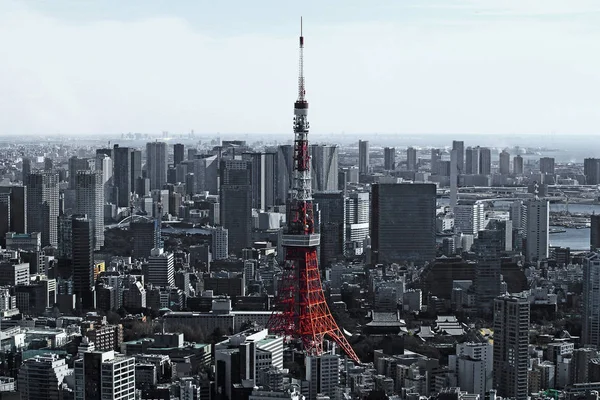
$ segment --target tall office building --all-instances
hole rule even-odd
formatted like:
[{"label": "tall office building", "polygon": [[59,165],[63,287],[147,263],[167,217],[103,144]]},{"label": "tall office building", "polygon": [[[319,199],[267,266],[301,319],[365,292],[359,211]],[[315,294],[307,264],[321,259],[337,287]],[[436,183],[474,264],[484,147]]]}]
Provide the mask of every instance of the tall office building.
[{"label": "tall office building", "polygon": [[163,142],[149,142],[146,146],[146,166],[147,176],[150,180],[150,190],[162,189],[167,182],[167,175],[168,159],[167,144]]},{"label": "tall office building", "polygon": [[459,175],[467,173],[465,171],[465,154],[464,141],[453,141],[452,144],[452,150],[456,150],[457,152],[457,163],[458,173]]},{"label": "tall office building", "polygon": [[68,159],[69,183],[69,189],[73,190],[76,188],[77,174],[78,171],[90,171],[95,169],[95,159],[89,158],[81,158],[74,156]]},{"label": "tall office building", "polygon": [[293,161],[293,146],[289,145],[279,145],[277,150],[276,190],[276,204],[283,205],[287,203],[293,175],[292,169]]},{"label": "tall office building", "polygon": [[311,177],[312,187],[313,191],[326,191],[337,190],[338,186],[338,147],[335,145],[310,145]]},{"label": "tall office building", "polygon": [[97,153],[96,158],[96,170],[101,173],[101,181],[103,189],[105,202],[114,204],[113,193],[113,159],[105,154],[103,153]]},{"label": "tall office building", "polygon": [[453,207],[455,220],[455,232],[477,236],[480,230],[484,229],[485,225],[485,210],[484,203],[478,201],[473,204],[460,204]]},{"label": "tall office building", "polygon": [[586,255],[583,265],[583,301],[582,324],[582,332],[581,343],[585,345],[600,346],[600,253],[595,252]]},{"label": "tall office building", "polygon": [[19,370],[17,381],[20,394],[20,399],[24,400],[53,399],[63,399],[63,389],[62,387],[65,377],[70,374],[69,368],[64,358],[60,358],[57,354],[49,354],[37,355],[24,361]]},{"label": "tall office building", "polygon": [[174,158],[173,158],[175,167],[176,166],[180,164],[180,163],[184,161],[185,152],[185,148],[183,144],[177,143],[179,144],[174,144]]},{"label": "tall office building", "polygon": [[590,217],[591,224],[590,229],[590,247],[593,251],[600,250],[600,214],[592,214]]},{"label": "tall office building", "polygon": [[94,249],[99,250],[104,244],[104,188],[102,182],[102,171],[78,171],[76,178],[76,213],[88,216],[92,224],[94,233]]},{"label": "tall office building", "polygon": [[221,223],[228,231],[229,246],[229,251],[236,254],[241,254],[242,249],[249,247],[251,243],[252,215],[252,163],[245,160],[231,160],[221,160],[220,215]]},{"label": "tall office building", "polygon": [[81,357],[75,361],[75,400],[99,400],[103,399],[126,400],[133,400],[136,398],[135,393],[135,358],[124,356],[113,351],[105,352],[84,352]]},{"label": "tall office building", "polygon": [[510,173],[510,154],[505,150],[503,150],[499,155],[499,173],[502,175],[509,175]]},{"label": "tall office building", "polygon": [[488,148],[479,148],[479,174],[484,175],[490,175],[491,173],[491,150]]},{"label": "tall office building", "polygon": [[32,169],[31,165],[32,163],[30,158],[23,158],[22,161],[22,181],[24,182],[26,181],[26,177],[31,173]]},{"label": "tall office building", "polygon": [[134,246],[133,251],[133,257],[137,259],[147,259],[151,254],[151,250],[154,248],[158,248],[162,247],[161,242],[160,224],[159,220],[142,217],[135,217],[130,223],[129,228],[132,234]]},{"label": "tall office building", "polygon": [[417,151],[415,148],[409,147],[406,152],[407,156],[407,170],[412,171],[416,171],[417,169]]},{"label": "tall office building", "polygon": [[372,188],[371,229],[371,243],[374,261],[380,263],[387,263],[409,261],[428,261],[434,259],[436,254],[435,235],[436,186],[432,184],[375,184]]},{"label": "tall office building", "polygon": [[77,302],[77,308],[80,310],[89,310],[95,308],[94,293],[94,240],[93,222],[84,215],[72,215],[70,222],[70,226],[65,225],[64,228],[70,228],[71,235],[72,267],[73,293],[75,293]]},{"label": "tall office building", "polygon": [[122,207],[129,207],[131,194],[135,191],[135,185],[137,178],[142,177],[141,164],[141,151],[126,147],[120,147],[115,144],[113,151],[114,156],[113,169],[115,193],[115,197],[117,201],[117,206]]},{"label": "tall office building", "polygon": [[313,202],[318,205],[320,213],[320,232],[321,236],[320,249],[320,255],[321,261],[319,265],[325,267],[330,264],[333,260],[344,258],[344,253],[346,238],[346,231],[345,227],[346,217],[346,200],[343,191],[331,191],[329,192],[316,192],[313,196]]},{"label": "tall office building", "polygon": [[0,245],[5,246],[4,240],[7,232],[23,233],[27,233],[27,205],[26,188],[23,186],[0,186]]},{"label": "tall office building", "polygon": [[439,175],[440,173],[440,165],[439,165],[442,160],[442,153],[440,149],[431,148],[431,161],[430,159],[431,166],[431,174],[434,175]]},{"label": "tall office building", "polygon": [[539,159],[540,172],[543,174],[548,174],[553,175],[555,172],[555,159],[551,157],[543,157]]},{"label": "tall office building", "polygon": [[397,169],[396,168],[396,163],[395,159],[396,155],[395,152],[395,148],[391,147],[385,147],[384,150],[384,169],[389,171]]},{"label": "tall office building", "polygon": [[526,237],[525,256],[527,261],[532,262],[541,261],[548,258],[549,230],[549,204],[547,200],[541,199],[534,199],[527,202],[526,231]]},{"label": "tall office building", "polygon": [[275,205],[276,189],[276,183],[275,175],[277,166],[275,153],[243,153],[242,158],[252,163],[252,208],[266,210]]},{"label": "tall office building", "polygon": [[476,175],[480,173],[479,169],[480,165],[480,147],[467,147],[465,154],[465,174]]},{"label": "tall office building", "polygon": [[368,192],[352,192],[347,194],[346,201],[346,236],[345,253],[349,258],[363,254],[364,242],[369,234],[370,218],[370,197]]},{"label": "tall office building", "polygon": [[518,155],[513,158],[513,173],[516,175],[522,175],[524,171],[524,165],[522,156]]},{"label": "tall office building", "polygon": [[308,399],[318,399],[318,393],[335,399],[336,394],[336,390],[340,384],[340,356],[335,354],[324,354],[319,356],[310,356],[306,357],[305,364],[306,378],[309,383],[309,394]]},{"label": "tall office building", "polygon": [[600,159],[594,158],[585,158],[584,161],[584,174],[586,177],[586,184],[591,185],[596,185],[600,184]]},{"label": "tall office building", "polygon": [[477,306],[483,313],[487,315],[491,314],[494,299],[502,293],[502,285],[501,256],[506,251],[507,243],[507,234],[508,232],[509,241],[512,240],[512,224],[508,221],[509,229],[503,229],[499,226],[495,226],[489,227],[497,229],[489,229],[481,230],[478,237],[474,242],[472,250],[476,255],[475,276],[473,283]]},{"label": "tall office building", "polygon": [[164,252],[164,249],[160,248],[153,248],[147,262],[143,267],[145,282],[150,283],[156,286],[169,287],[175,287],[174,262],[174,257],[173,253]]},{"label": "tall office building", "polygon": [[42,236],[42,246],[57,246],[57,220],[59,213],[59,197],[58,174],[54,172],[44,172],[38,171],[30,174],[26,177],[27,217],[27,230],[30,232],[41,232]]},{"label": "tall office building", "polygon": [[359,140],[359,158],[358,156],[359,175],[364,175],[368,174],[370,166],[370,146],[368,141]]},{"label": "tall office building", "polygon": [[527,400],[528,396],[529,339],[530,305],[527,298],[505,295],[494,299],[494,341],[493,345],[494,385],[499,395],[505,398],[513,398],[519,400]]}]

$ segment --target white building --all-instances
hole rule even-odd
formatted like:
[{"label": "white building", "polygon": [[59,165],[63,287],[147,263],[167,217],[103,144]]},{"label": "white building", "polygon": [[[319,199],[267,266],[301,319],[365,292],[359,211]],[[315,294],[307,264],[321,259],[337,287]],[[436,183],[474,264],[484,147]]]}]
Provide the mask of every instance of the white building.
[{"label": "white building", "polygon": [[348,194],[346,201],[346,254],[349,256],[361,255],[363,252],[363,241],[369,234],[370,212],[370,194],[367,192],[353,192]]},{"label": "white building", "polygon": [[489,343],[479,343],[468,342],[456,345],[456,355],[449,355],[449,368],[455,375],[456,379],[455,386],[459,387],[471,394],[477,394],[483,397],[487,392],[493,388],[493,346]]},{"label": "white building", "polygon": [[454,226],[455,232],[460,233],[477,236],[478,232],[485,228],[485,217],[484,204],[480,202],[475,202],[475,204],[469,205],[463,204],[454,206]]},{"label": "white building", "polygon": [[214,259],[217,260],[227,259],[229,255],[228,248],[228,229],[221,227],[216,227],[212,229],[212,254]]},{"label": "white building", "polygon": [[527,202],[526,231],[526,241],[525,256],[527,261],[531,262],[540,261],[548,258],[549,228],[549,201],[540,199],[534,199]]},{"label": "white building", "polygon": [[171,253],[167,253],[161,248],[155,248],[151,250],[151,254],[148,258],[145,274],[146,283],[150,283],[157,286],[171,287],[175,285],[174,270],[174,255]]},{"label": "white building", "polygon": [[75,361],[75,400],[84,400],[90,398],[112,399],[119,400],[135,400],[135,358],[121,355],[112,351],[107,352],[87,352],[83,354],[83,357]]},{"label": "white building", "polygon": [[90,220],[92,224],[95,238],[94,245],[95,250],[99,250],[104,244],[104,186],[102,180],[102,171],[97,171],[82,170],[77,172],[76,181],[76,214],[85,214]]}]

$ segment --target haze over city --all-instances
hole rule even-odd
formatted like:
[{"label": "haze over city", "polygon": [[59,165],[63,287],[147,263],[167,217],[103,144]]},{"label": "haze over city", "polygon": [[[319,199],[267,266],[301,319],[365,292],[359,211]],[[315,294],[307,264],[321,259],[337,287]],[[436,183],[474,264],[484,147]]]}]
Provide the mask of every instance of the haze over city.
[{"label": "haze over city", "polygon": [[293,4],[277,1],[237,2],[185,1],[110,1],[84,2],[59,0],[48,2],[0,0],[0,110],[0,136],[62,134],[82,137],[127,132],[158,133],[162,131],[234,134],[286,134],[290,132],[289,101],[296,93],[297,50],[291,45],[299,30],[299,14],[304,16],[308,47],[306,53],[307,98],[311,101],[311,121],[313,134],[372,133],[405,135],[430,133],[503,134],[596,134],[600,123],[600,5],[595,1],[439,0],[370,2],[367,8],[361,1],[305,1]]}]

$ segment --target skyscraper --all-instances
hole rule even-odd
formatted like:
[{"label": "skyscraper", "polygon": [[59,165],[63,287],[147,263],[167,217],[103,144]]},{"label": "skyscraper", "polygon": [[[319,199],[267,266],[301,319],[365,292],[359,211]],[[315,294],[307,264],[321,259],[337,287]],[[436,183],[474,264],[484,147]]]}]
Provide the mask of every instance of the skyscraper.
[{"label": "skyscraper", "polygon": [[174,165],[176,166],[180,164],[180,163],[184,161],[185,149],[184,145],[179,143],[174,145]]},{"label": "skyscraper", "polygon": [[593,251],[600,250],[600,214],[592,214],[590,217],[591,226],[590,227],[590,246]]},{"label": "skyscraper", "polygon": [[131,400],[135,399],[135,358],[124,356],[113,351],[105,352],[86,352],[82,354],[82,357],[75,361],[75,400],[98,400],[103,399],[126,400]]},{"label": "skyscraper", "polygon": [[540,172],[543,174],[548,174],[553,175],[555,172],[555,159],[551,157],[543,157],[539,159]]},{"label": "skyscraper", "polygon": [[442,159],[441,150],[439,149],[432,148],[431,151],[431,171],[432,175],[436,175],[440,174],[439,165],[439,164]]},{"label": "skyscraper", "polygon": [[113,151],[114,155],[113,170],[116,203],[118,207],[130,207],[130,197],[135,188],[135,180],[132,180],[133,173],[132,156],[133,149],[126,147],[120,147],[115,144]]},{"label": "skyscraper", "polygon": [[28,175],[26,180],[27,214],[27,230],[30,232],[41,232],[42,236],[42,246],[57,246],[57,220],[59,213],[59,197],[58,174],[54,172],[45,172],[37,171]]},{"label": "skyscraper", "polygon": [[534,199],[527,202],[526,247],[525,256],[527,261],[531,262],[540,261],[548,258],[549,228],[549,204],[547,200],[541,199]]},{"label": "skyscraper", "polygon": [[220,213],[221,223],[228,231],[229,246],[229,251],[236,254],[241,254],[242,249],[250,246],[252,223],[252,163],[245,160],[235,160],[225,159],[221,161]]},{"label": "skyscraper", "polygon": [[77,173],[79,171],[89,171],[95,169],[95,159],[87,158],[78,158],[76,155],[68,159],[69,179],[69,189],[76,189]]},{"label": "skyscraper", "polygon": [[466,149],[465,166],[465,174],[476,175],[480,173],[479,169],[480,165],[480,147],[469,147]]},{"label": "skyscraper", "polygon": [[452,144],[452,150],[456,150],[457,152],[457,162],[458,174],[465,174],[465,154],[464,141],[453,141]]},{"label": "skyscraper", "polygon": [[31,172],[32,171],[31,164],[31,159],[27,158],[23,158],[22,161],[22,181],[25,182],[27,177]]},{"label": "skyscraper", "polygon": [[369,172],[370,162],[370,146],[368,141],[359,140],[359,159],[358,157],[359,165],[359,175],[365,175]]},{"label": "skyscraper", "polygon": [[293,150],[293,146],[289,145],[279,145],[277,150],[276,190],[276,204],[283,205],[287,203],[292,180]]},{"label": "skyscraper", "polygon": [[137,259],[147,259],[150,255],[153,248],[161,248],[160,222],[158,220],[139,216],[141,217],[136,217],[130,222],[130,226],[129,228],[132,234],[134,241],[133,256]]},{"label": "skyscraper", "polygon": [[84,215],[73,215],[71,218],[71,230],[73,281],[73,290],[76,295],[78,309],[88,310],[93,309],[95,305],[94,296],[94,233],[92,221]]},{"label": "skyscraper", "polygon": [[94,233],[94,249],[99,250],[104,244],[104,190],[102,182],[102,171],[78,171],[76,178],[76,213],[88,216],[92,225]]},{"label": "skyscraper", "polygon": [[435,258],[435,226],[436,186],[432,184],[375,184],[372,188],[371,229],[371,244],[375,262],[382,263],[387,263],[409,261],[428,261]]},{"label": "skyscraper", "polygon": [[391,147],[385,147],[384,150],[384,169],[387,170],[395,170],[396,164],[395,159],[396,155],[395,152],[395,148]]},{"label": "skyscraper", "polygon": [[321,266],[326,267],[333,260],[343,258],[346,239],[345,219],[346,217],[346,201],[343,191],[330,191],[328,192],[317,192],[313,195],[314,203],[318,205],[320,213],[320,232],[321,236],[320,249]]},{"label": "skyscraper", "polygon": [[346,200],[346,236],[345,253],[348,257],[352,257],[363,254],[363,245],[365,238],[369,235],[370,217],[370,197],[368,192],[355,192],[348,193]]},{"label": "skyscraper", "polygon": [[0,203],[5,202],[7,213],[5,214],[7,223],[5,227],[0,226],[0,231],[5,230],[5,232],[26,233],[27,231],[27,199],[26,186],[0,186]]},{"label": "skyscraper", "polygon": [[596,185],[600,183],[600,159],[594,158],[585,158],[584,161],[584,174],[586,177],[586,184],[591,185]]},{"label": "skyscraper", "polygon": [[494,330],[493,359],[494,385],[499,395],[505,398],[513,398],[519,400],[527,400],[528,396],[529,339],[530,305],[527,298],[505,295],[494,300]]},{"label": "skyscraper", "polygon": [[146,146],[146,165],[147,175],[150,180],[150,190],[163,189],[163,187],[167,182],[167,169],[168,165],[167,144],[163,142],[149,142]]},{"label": "skyscraper", "polygon": [[523,160],[522,156],[518,155],[513,158],[513,173],[516,175],[522,175],[524,171],[523,165]]},{"label": "skyscraper", "polygon": [[499,155],[499,171],[501,175],[509,175],[510,173],[510,154],[505,150],[503,150]]},{"label": "skyscraper", "polygon": [[484,175],[490,175],[491,173],[491,150],[488,148],[479,148],[479,174]]},{"label": "skyscraper", "polygon": [[310,145],[311,165],[311,177],[312,187],[314,191],[326,191],[337,190],[338,186],[338,147],[335,145]]},{"label": "skyscraper", "polygon": [[276,153],[243,153],[242,158],[252,163],[252,208],[266,210],[275,205],[276,189],[276,185],[275,172],[277,167],[276,162]]},{"label": "skyscraper", "polygon": [[157,286],[170,287],[175,286],[174,263],[174,257],[173,253],[164,252],[164,249],[160,248],[153,248],[147,262],[147,264],[143,266],[145,281]]},{"label": "skyscraper", "polygon": [[417,152],[415,148],[411,147],[407,148],[407,169],[410,171],[416,171],[417,169]]},{"label": "skyscraper", "polygon": [[454,207],[455,227],[455,232],[477,236],[480,230],[484,229],[485,221],[485,208],[483,202],[476,201],[474,204],[459,204]]},{"label": "skyscraper", "polygon": [[586,255],[583,265],[583,301],[582,324],[582,332],[581,343],[585,345],[600,346],[600,253],[595,252]]}]

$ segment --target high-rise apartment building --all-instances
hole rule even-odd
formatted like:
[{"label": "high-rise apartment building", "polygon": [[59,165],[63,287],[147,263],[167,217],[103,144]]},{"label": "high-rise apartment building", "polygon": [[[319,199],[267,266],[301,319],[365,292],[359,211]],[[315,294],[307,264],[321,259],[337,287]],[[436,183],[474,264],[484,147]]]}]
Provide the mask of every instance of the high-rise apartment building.
[{"label": "high-rise apartment building", "polygon": [[412,171],[416,171],[417,169],[417,151],[415,148],[409,147],[406,152],[407,156],[407,170]]},{"label": "high-rise apartment building", "polygon": [[396,163],[395,159],[396,157],[396,153],[395,148],[391,147],[385,147],[384,150],[384,169],[389,171],[397,169],[396,168]]},{"label": "high-rise apartment building", "polygon": [[82,354],[82,357],[75,361],[75,400],[101,400],[105,399],[124,400],[135,400],[135,358],[121,355],[112,351],[105,352],[86,352]]},{"label": "high-rise apartment building", "polygon": [[582,332],[581,343],[585,345],[600,346],[600,253],[594,252],[589,254],[584,258],[583,273],[583,301],[582,324]]},{"label": "high-rise apartment building", "polygon": [[371,229],[371,243],[374,261],[380,263],[387,263],[409,261],[429,261],[436,257],[435,232],[436,187],[434,184],[375,184],[372,188]]},{"label": "high-rise apartment building", "polygon": [[479,174],[484,175],[490,175],[491,173],[491,149],[483,147],[485,148],[479,148]]},{"label": "high-rise apartment building", "polygon": [[35,356],[24,361],[19,370],[17,381],[20,394],[22,400],[47,399],[63,399],[62,387],[64,379],[70,372],[65,359],[55,354],[44,354]]},{"label": "high-rise apartment building", "polygon": [[551,157],[543,157],[539,159],[540,172],[543,174],[548,174],[553,175],[555,172],[555,159]]},{"label": "high-rise apartment building", "polygon": [[484,229],[485,225],[485,210],[484,203],[478,201],[473,204],[459,204],[454,207],[455,226],[454,224],[455,232],[477,236],[480,230]]},{"label": "high-rise apartment building", "polygon": [[464,141],[453,141],[452,144],[452,150],[456,150],[457,152],[457,162],[458,174],[465,174],[465,154]]},{"label": "high-rise apartment building", "polygon": [[162,189],[167,182],[168,153],[167,144],[164,142],[149,142],[146,146],[146,166],[147,176],[150,181],[150,190]]},{"label": "high-rise apartment building", "polygon": [[251,240],[252,218],[252,163],[246,160],[228,160],[221,160],[220,213],[221,224],[228,230],[229,246],[229,251],[236,254],[241,254],[242,249],[249,247]]},{"label": "high-rise apartment building", "polygon": [[143,267],[145,282],[150,283],[156,286],[169,287],[175,286],[174,261],[174,257],[173,253],[164,252],[164,249],[160,248],[153,248],[147,262]]},{"label": "high-rise apartment building", "polygon": [[329,191],[338,189],[338,147],[335,145],[310,145],[311,168],[311,181],[313,191]]},{"label": "high-rise apartment building", "polygon": [[179,144],[174,144],[174,159],[173,157],[174,162],[173,162],[175,166],[179,165],[180,163],[184,161],[185,153],[185,147],[183,144],[177,143]]},{"label": "high-rise apartment building", "polygon": [[527,202],[526,231],[526,237],[525,256],[527,261],[531,262],[540,261],[548,258],[549,230],[549,201],[542,199],[534,199]]},{"label": "high-rise apartment building", "polygon": [[465,174],[475,175],[480,174],[480,147],[467,147],[465,154]]},{"label": "high-rise apartment building", "polygon": [[524,172],[524,166],[523,157],[519,155],[518,155],[513,158],[513,173],[516,175],[522,175]]},{"label": "high-rise apartment building", "polygon": [[28,175],[26,179],[27,215],[27,230],[30,232],[41,232],[42,236],[42,246],[57,246],[57,220],[59,213],[59,197],[58,174],[54,172],[45,172],[37,171]]},{"label": "high-rise apartment building", "polygon": [[351,257],[363,254],[363,247],[364,241],[369,234],[370,210],[370,197],[368,192],[349,192],[346,198],[346,235],[345,254],[349,257]]},{"label": "high-rise apartment building", "polygon": [[528,348],[529,344],[530,306],[528,298],[505,295],[494,300],[494,330],[493,359],[494,385],[499,395],[505,398],[513,398],[519,400],[528,400],[528,378],[529,356]]},{"label": "high-rise apartment building", "polygon": [[505,150],[503,150],[499,155],[499,173],[502,175],[509,175],[510,173],[510,154]]},{"label": "high-rise apartment building", "polygon": [[359,154],[358,161],[359,171],[359,175],[364,175],[368,174],[370,166],[370,146],[368,141],[359,140]]},{"label": "high-rise apartment building", "polygon": [[334,260],[343,258],[346,239],[346,200],[343,191],[330,191],[328,192],[318,192],[314,193],[313,198],[314,204],[318,204],[318,208],[320,212],[320,232],[321,236],[320,247],[320,256],[321,260],[320,265],[324,267],[331,263]]},{"label": "high-rise apartment building", "polygon": [[76,178],[76,213],[86,215],[92,224],[94,233],[94,249],[99,250],[104,244],[104,188],[102,182],[102,171],[78,171]]}]

